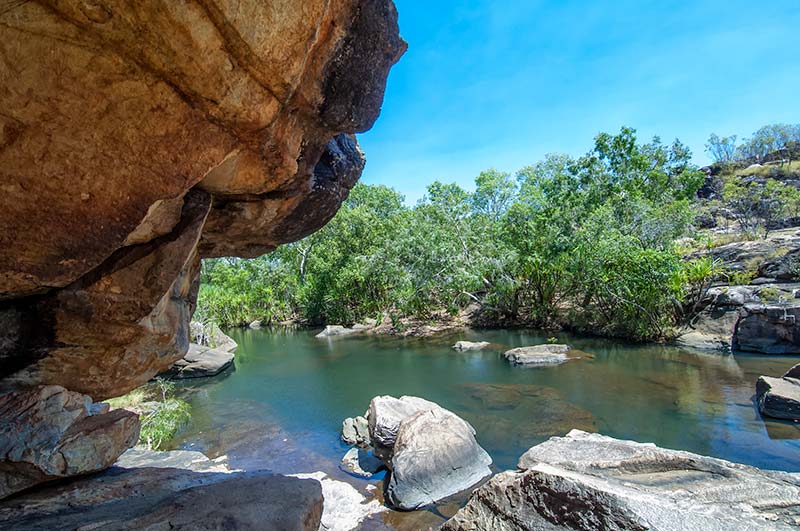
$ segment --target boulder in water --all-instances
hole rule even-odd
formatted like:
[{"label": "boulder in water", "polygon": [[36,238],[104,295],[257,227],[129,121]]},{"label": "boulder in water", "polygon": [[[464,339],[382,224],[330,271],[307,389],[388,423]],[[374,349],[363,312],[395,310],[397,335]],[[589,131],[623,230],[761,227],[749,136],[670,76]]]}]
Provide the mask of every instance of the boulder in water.
[{"label": "boulder in water", "polygon": [[556,365],[566,362],[569,358],[568,353],[571,349],[571,346],[560,344],[544,344],[533,346],[521,347],[509,350],[504,353],[505,358],[515,365],[526,365],[535,366]]},{"label": "boulder in water", "polygon": [[403,396],[399,398],[386,395],[374,397],[371,401],[367,413],[370,438],[376,454],[387,463],[391,458],[391,451],[393,447],[402,421],[418,412],[432,409],[441,408],[437,404],[418,397],[408,396]]},{"label": "boulder in water", "polygon": [[358,416],[353,418],[347,418],[343,421],[341,439],[347,444],[351,446],[367,447],[370,446],[369,424],[366,418],[362,416]]},{"label": "boulder in water", "polygon": [[756,384],[756,402],[762,415],[785,420],[800,420],[800,380],[791,377],[775,378],[764,376],[760,376]]},{"label": "boulder in water", "polygon": [[485,341],[477,342],[463,341],[459,341],[454,344],[452,348],[457,351],[470,351],[483,350],[489,347],[490,343]]},{"label": "boulder in water", "polygon": [[490,465],[493,461],[476,440],[474,428],[454,414],[442,408],[438,407],[420,412],[402,421],[393,449],[390,480],[386,488],[386,499],[393,507],[404,510],[411,510],[431,504],[465,490],[491,475]]}]

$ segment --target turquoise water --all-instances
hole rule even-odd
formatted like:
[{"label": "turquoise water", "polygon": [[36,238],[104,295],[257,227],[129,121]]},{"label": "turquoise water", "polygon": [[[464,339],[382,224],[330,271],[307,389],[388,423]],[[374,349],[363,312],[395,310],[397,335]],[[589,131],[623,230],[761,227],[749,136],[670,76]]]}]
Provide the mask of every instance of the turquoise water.
[{"label": "turquoise water", "polygon": [[[175,445],[200,450],[212,455],[228,454],[233,465],[248,468],[268,468],[280,473],[331,468],[347,449],[339,440],[340,421],[345,417],[363,414],[373,396],[381,394],[420,396],[436,402],[462,416],[475,427],[480,444],[491,454],[498,469],[513,468],[519,456],[532,445],[577,428],[717,457],[770,469],[800,471],[800,428],[797,424],[762,420],[753,404],[754,383],[760,374],[781,375],[800,358],[706,354],[663,345],[635,345],[559,334],[558,339],[590,355],[555,367],[528,369],[509,366],[500,353],[507,348],[543,343],[548,337],[525,331],[472,331],[436,339],[402,339],[373,336],[315,339],[316,330],[235,330],[228,332],[239,343],[234,369],[217,378],[184,384],[194,417]],[[485,340],[497,344],[495,351],[457,353],[449,348],[458,339]]]}]

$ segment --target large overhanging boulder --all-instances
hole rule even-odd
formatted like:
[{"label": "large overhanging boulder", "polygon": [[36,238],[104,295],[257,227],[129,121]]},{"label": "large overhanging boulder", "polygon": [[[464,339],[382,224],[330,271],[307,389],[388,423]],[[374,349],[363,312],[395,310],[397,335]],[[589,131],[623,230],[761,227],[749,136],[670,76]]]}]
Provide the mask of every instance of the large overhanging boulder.
[{"label": "large overhanging boulder", "polygon": [[4,74],[0,90],[0,377],[17,385],[56,384],[100,399],[122,394],[164,370],[187,352],[189,318],[194,308],[200,258],[229,255],[254,257],[317,230],[333,216],[364,168],[364,159],[352,135],[370,128],[379,113],[388,71],[404,51],[392,0],[303,1],[263,0],[125,1],[42,0],[9,3],[0,9],[0,60]]}]

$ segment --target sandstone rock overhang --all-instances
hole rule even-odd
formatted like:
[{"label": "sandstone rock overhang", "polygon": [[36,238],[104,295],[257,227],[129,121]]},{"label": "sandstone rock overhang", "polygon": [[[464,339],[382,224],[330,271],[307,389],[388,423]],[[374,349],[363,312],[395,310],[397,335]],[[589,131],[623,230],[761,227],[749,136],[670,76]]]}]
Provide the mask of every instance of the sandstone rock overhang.
[{"label": "sandstone rock overhang", "polygon": [[0,378],[19,386],[58,385],[102,399],[127,392],[167,368],[187,352],[189,319],[194,308],[201,257],[256,256],[317,230],[331,218],[361,174],[365,161],[353,135],[369,129],[379,114],[389,70],[405,50],[392,0],[359,0],[286,2],[257,0],[197,0],[182,2],[41,0],[0,5],[0,329]]}]

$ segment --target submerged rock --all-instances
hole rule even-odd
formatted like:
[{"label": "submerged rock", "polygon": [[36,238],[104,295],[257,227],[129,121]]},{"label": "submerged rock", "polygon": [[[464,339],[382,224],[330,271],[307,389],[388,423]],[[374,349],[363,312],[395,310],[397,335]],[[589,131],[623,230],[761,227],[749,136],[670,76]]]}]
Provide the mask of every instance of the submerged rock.
[{"label": "submerged rock", "polygon": [[760,376],[756,384],[756,402],[762,415],[785,420],[800,420],[800,380],[792,377],[775,378],[764,376]]},{"label": "submerged rock", "polygon": [[360,448],[351,448],[342,459],[340,468],[346,472],[362,478],[370,478],[375,474],[385,467],[384,463],[370,452]]},{"label": "submerged rock", "polygon": [[137,414],[121,409],[109,411],[106,404],[93,404],[88,396],[68,391],[60,386],[40,386],[35,388],[6,391],[0,395],[0,499],[37,484],[52,480],[99,471],[113,464],[121,454],[137,442],[139,434],[139,420]]},{"label": "submerged rock", "polygon": [[506,531],[618,529],[644,531],[714,530],[723,531],[749,531],[753,529],[796,529],[800,515],[800,475],[767,471],[714,458],[574,430],[565,437],[555,437],[529,450],[519,461],[519,471],[509,471],[497,475],[473,494],[466,506],[442,527],[442,531]]},{"label": "submerged rock", "polygon": [[394,507],[404,510],[410,510],[431,504],[470,488],[491,474],[489,466],[492,462],[491,458],[476,442],[474,429],[466,422],[454,414],[442,408],[422,411],[405,420],[401,424],[393,450],[390,479],[386,489],[386,499]]},{"label": "submerged rock", "polygon": [[354,446],[366,447],[370,445],[369,423],[365,417],[361,416],[352,418],[348,418],[343,421],[341,437],[344,442],[349,445]]},{"label": "submerged rock", "polygon": [[454,344],[452,348],[457,351],[464,351],[483,350],[488,348],[492,343],[484,341],[478,342],[463,341],[459,341]]},{"label": "submerged rock", "polygon": [[571,350],[571,346],[560,344],[544,344],[533,346],[521,347],[509,350],[504,353],[505,358],[515,365],[556,365],[566,362],[571,356],[567,355]]},{"label": "submerged rock", "polygon": [[165,375],[174,379],[183,379],[215,376],[233,364],[234,358],[234,353],[224,351],[195,344],[191,344],[187,355],[182,359],[176,362],[172,367]]}]

